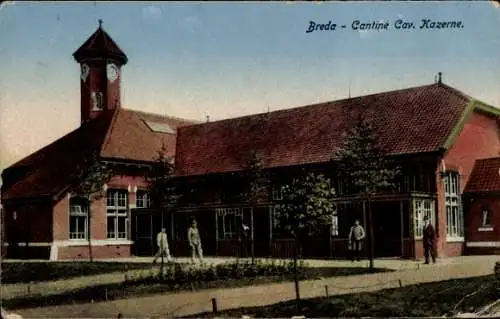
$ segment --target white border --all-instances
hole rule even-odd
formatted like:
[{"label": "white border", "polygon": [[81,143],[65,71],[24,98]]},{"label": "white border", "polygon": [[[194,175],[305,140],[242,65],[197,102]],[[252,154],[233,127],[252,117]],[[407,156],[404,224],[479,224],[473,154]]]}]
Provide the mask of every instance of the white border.
[{"label": "white border", "polygon": [[[60,240],[62,241],[46,242],[34,242],[24,243],[26,242],[17,243],[17,246],[22,246],[22,247],[26,246],[39,247],[55,247],[53,246],[62,247],[84,246],[88,246],[88,240]],[[132,245],[134,242],[130,240],[92,240],[91,243],[92,246],[104,246],[125,245]],[[10,243],[3,243],[4,246],[10,246]]]},{"label": "white border", "polygon": [[465,242],[464,237],[447,237],[446,240],[446,242],[450,243]]},{"label": "white border", "polygon": [[500,247],[500,241],[479,241],[475,242],[467,242],[466,245],[468,247]]}]

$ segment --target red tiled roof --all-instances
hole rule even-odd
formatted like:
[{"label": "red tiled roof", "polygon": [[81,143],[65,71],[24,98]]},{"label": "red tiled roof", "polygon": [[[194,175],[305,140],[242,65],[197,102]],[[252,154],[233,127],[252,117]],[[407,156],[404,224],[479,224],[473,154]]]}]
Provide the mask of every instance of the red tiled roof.
[{"label": "red tiled roof", "polygon": [[463,193],[475,193],[496,192],[500,192],[500,156],[495,158],[482,159],[476,160],[470,176],[466,186]]},{"label": "red tiled roof", "polygon": [[73,53],[73,57],[79,62],[85,58],[90,58],[99,57],[112,58],[117,60],[123,64],[126,64],[128,60],[127,56],[125,54],[113,40],[104,30],[101,26],[82,44],[82,46]]},{"label": "red tiled roof", "polygon": [[[120,108],[105,113],[88,122],[84,123],[78,128],[45,147],[7,168],[3,174],[8,174],[15,170],[26,168],[30,171],[25,177],[11,186],[3,195],[3,199],[7,199],[23,197],[50,196],[57,194],[68,186],[78,166],[88,153],[99,152],[102,158],[113,160],[121,160],[147,162],[151,162],[164,143],[167,149],[167,154],[171,156],[175,155],[176,139],[175,135],[177,127],[194,123],[189,121]],[[147,122],[164,123],[174,130],[174,134],[155,132],[148,126]]]},{"label": "red tiled roof", "polygon": [[429,85],[324,103],[202,124],[185,127],[179,130],[176,163],[180,175],[193,175],[241,170],[250,152],[257,152],[261,156],[266,167],[274,167],[324,162],[329,160],[342,141],[343,134],[356,117],[357,112],[362,112],[372,123],[379,136],[380,144],[391,154],[402,154],[437,151],[442,148],[461,118],[464,111],[471,100],[468,96],[443,84]]}]

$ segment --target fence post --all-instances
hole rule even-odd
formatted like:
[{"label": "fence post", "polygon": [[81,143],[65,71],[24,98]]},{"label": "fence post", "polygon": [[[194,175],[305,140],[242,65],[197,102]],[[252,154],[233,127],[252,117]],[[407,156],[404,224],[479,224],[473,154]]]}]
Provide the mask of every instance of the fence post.
[{"label": "fence post", "polygon": [[217,302],[216,298],[212,298],[211,301],[212,301],[212,305],[213,313],[217,313],[218,311]]},{"label": "fence post", "polygon": [[325,291],[326,297],[329,297],[328,285],[325,285]]},{"label": "fence post", "polygon": [[400,289],[402,286],[402,281],[400,279],[398,281]]}]

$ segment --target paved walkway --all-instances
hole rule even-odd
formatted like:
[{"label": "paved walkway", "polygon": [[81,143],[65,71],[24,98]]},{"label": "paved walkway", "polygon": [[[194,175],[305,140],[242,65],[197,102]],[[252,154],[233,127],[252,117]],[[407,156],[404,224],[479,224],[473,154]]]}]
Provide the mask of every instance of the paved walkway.
[{"label": "paved walkway", "polygon": [[[230,289],[219,289],[177,293],[149,296],[89,304],[68,305],[19,310],[13,312],[29,318],[44,317],[56,318],[115,317],[120,313],[125,317],[173,317],[189,315],[212,310],[211,298],[216,298],[219,310],[241,307],[260,306],[294,299],[294,288],[293,283],[278,283],[265,285]],[[331,278],[301,282],[301,297],[306,298],[325,296],[325,285],[328,285],[329,295],[336,295],[357,292],[364,292],[428,282],[440,281],[457,278],[464,278],[492,274],[494,263],[499,260],[499,256],[476,256],[445,259],[434,265],[423,265],[416,267],[418,263],[400,261],[400,271],[381,273]],[[316,261],[314,265],[326,265],[338,263],[357,264],[344,262],[328,261]],[[386,263],[395,265],[395,261],[377,260],[375,266],[380,267]]]},{"label": "paved walkway", "polygon": [[[61,294],[61,293],[81,288],[97,285],[119,283],[128,279],[155,274],[159,272],[159,265],[153,266],[149,268],[135,269],[124,271],[66,279],[55,281],[23,283],[15,284],[5,284],[1,285],[0,291],[2,299],[8,299],[25,296]],[[395,270],[412,269],[418,269],[421,265],[420,261],[397,259],[379,259],[375,261],[375,267]],[[368,267],[368,261],[354,262],[343,260],[304,260],[307,266],[312,267]],[[144,257],[136,257],[132,258],[112,259],[102,259],[95,261],[108,262],[151,263],[152,258]],[[208,257],[205,262],[213,265],[232,262],[236,261],[236,258]],[[448,258],[439,260],[440,265],[459,263],[474,257],[459,257],[455,258]],[[191,261],[187,258],[176,258],[175,261],[187,264]],[[48,261],[29,260],[33,263]],[[272,259],[262,259],[263,262],[268,262]],[[14,262],[17,260],[6,260],[3,262]]]}]

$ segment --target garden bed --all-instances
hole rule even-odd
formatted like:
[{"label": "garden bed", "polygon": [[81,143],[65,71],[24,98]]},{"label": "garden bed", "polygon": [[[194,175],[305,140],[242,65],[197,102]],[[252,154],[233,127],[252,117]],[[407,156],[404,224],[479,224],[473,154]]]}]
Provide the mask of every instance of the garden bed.
[{"label": "garden bed", "polygon": [[[444,315],[450,315],[457,312],[474,312],[486,305],[500,298],[499,283],[493,275],[488,276],[449,280],[439,282],[415,285],[393,289],[387,289],[375,292],[340,295],[327,298],[318,298],[302,300],[298,311],[296,301],[281,302],[276,304],[261,307],[241,308],[218,312],[216,317],[240,317],[246,315],[252,317],[267,318],[288,318],[298,315],[302,315],[308,318],[327,317],[440,317]],[[185,318],[214,317],[214,313],[204,313],[191,316]]]},{"label": "garden bed", "polygon": [[[187,268],[177,264],[166,265],[164,277],[160,277],[158,271],[153,275],[132,278],[122,283],[108,284],[78,289],[55,295],[40,296],[29,296],[7,300],[3,299],[3,305],[9,309],[31,308],[55,305],[96,302],[98,301],[113,300],[155,294],[176,292],[180,291],[216,288],[231,288],[285,281],[294,281],[293,264],[289,262],[258,263],[254,264],[238,262],[234,263],[222,264],[216,266],[192,267]],[[366,268],[309,268],[301,264],[298,269],[300,280],[316,279],[329,277],[353,275],[375,272],[388,271],[384,269],[370,270]]]},{"label": "garden bed", "polygon": [[52,281],[77,277],[104,274],[104,273],[121,272],[134,269],[144,269],[151,268],[151,263],[134,263],[112,262],[95,262],[79,261],[75,262],[71,261],[69,262],[5,262],[1,264],[1,280],[2,284],[7,284],[37,282]]}]

